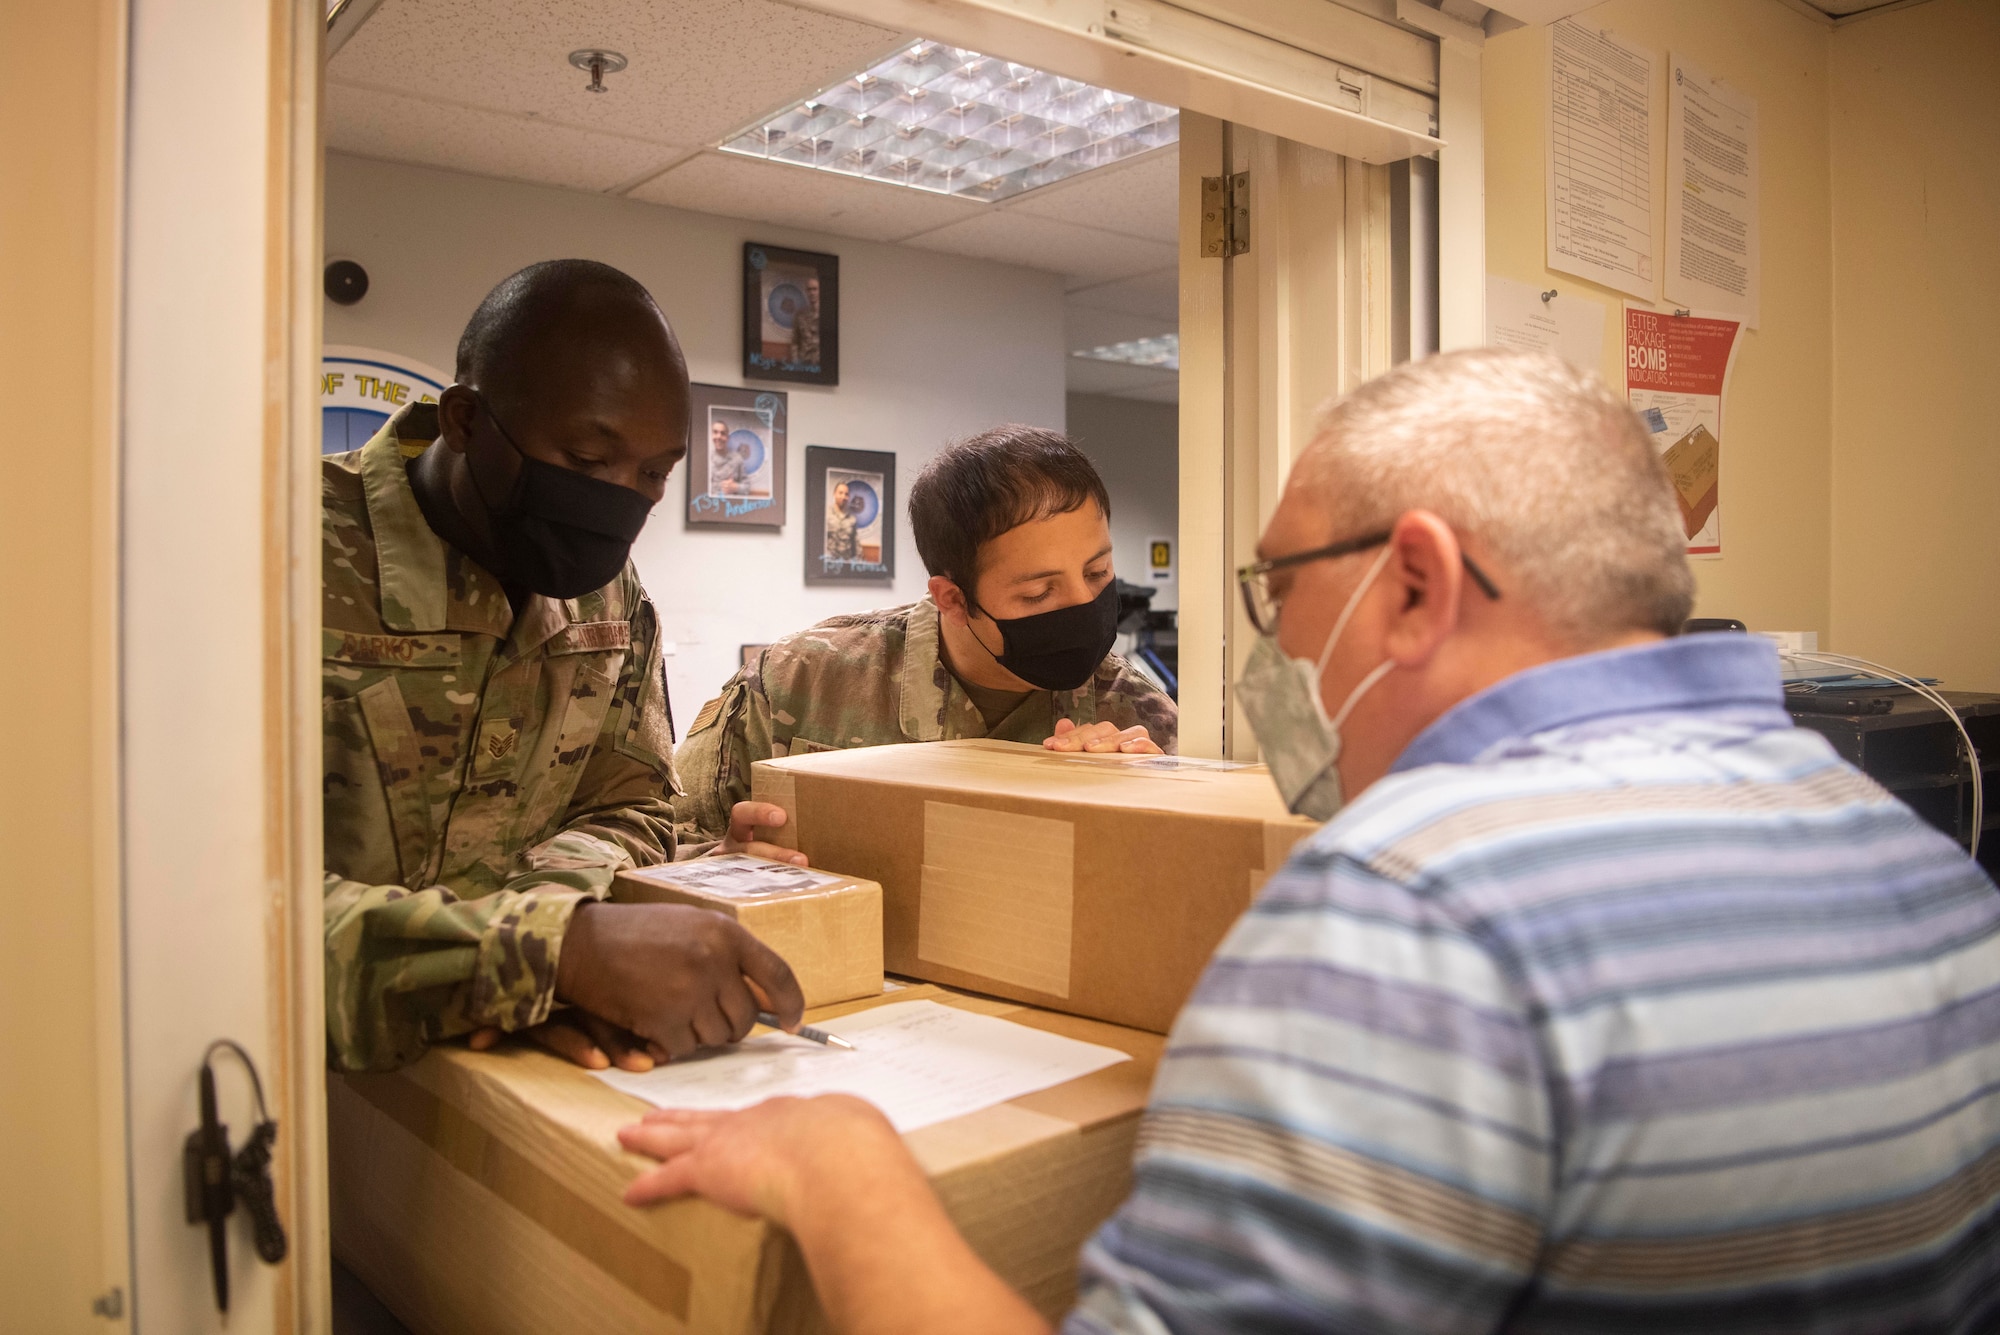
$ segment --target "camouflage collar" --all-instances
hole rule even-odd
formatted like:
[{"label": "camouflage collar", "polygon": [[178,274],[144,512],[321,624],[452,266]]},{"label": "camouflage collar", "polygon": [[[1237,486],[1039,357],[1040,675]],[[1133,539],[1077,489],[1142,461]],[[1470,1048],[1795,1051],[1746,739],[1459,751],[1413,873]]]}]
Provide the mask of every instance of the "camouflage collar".
[{"label": "camouflage collar", "polygon": [[948,673],[943,666],[938,608],[928,595],[910,607],[905,630],[904,652],[899,694],[899,723],[904,736],[911,741],[934,741],[944,739],[943,719]]},{"label": "camouflage collar", "polygon": [[[447,546],[427,524],[409,483],[406,462],[414,446],[418,452],[438,435],[437,405],[421,403],[403,406],[361,450],[360,471],[376,548],[381,618],[386,629],[418,634],[467,629],[507,638],[517,619],[496,579],[462,553],[451,564],[456,581],[447,572]],[[523,610],[521,630],[537,630],[536,644],[559,632],[568,622],[562,608],[536,596]]]},{"label": "camouflage collar", "polygon": [[409,421],[420,406],[428,409],[430,433],[435,438],[436,407],[412,404],[402,408],[361,450],[360,471],[376,548],[382,621],[389,630],[407,633],[435,633],[446,628],[445,546],[425,521],[406,475],[406,460],[400,444],[406,428],[417,428],[409,434],[419,434],[425,424]]},{"label": "camouflage collar", "polygon": [[[940,614],[935,602],[928,595],[908,608],[899,694],[899,724],[907,741],[936,741],[951,736],[984,736],[989,732],[974,703],[952,675],[942,656]],[[1079,724],[1095,719],[1096,675],[1079,690],[1045,692],[1052,719],[1066,717]],[[963,715],[954,728],[948,728],[947,721],[953,711]]]}]

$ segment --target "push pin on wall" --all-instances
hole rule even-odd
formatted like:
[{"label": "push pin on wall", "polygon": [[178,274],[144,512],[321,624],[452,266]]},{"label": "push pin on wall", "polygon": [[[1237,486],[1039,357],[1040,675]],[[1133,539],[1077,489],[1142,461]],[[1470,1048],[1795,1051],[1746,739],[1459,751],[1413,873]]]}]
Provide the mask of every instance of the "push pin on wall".
[{"label": "push pin on wall", "polygon": [[589,73],[592,81],[586,86],[586,91],[600,94],[608,91],[603,82],[604,75],[618,73],[627,67],[627,59],[621,53],[597,49],[582,49],[571,52],[568,58],[570,64]]},{"label": "push pin on wall", "polygon": [[1558,295],[1558,290],[1554,289],[1550,289],[1540,294],[1540,298],[1544,305],[1550,303],[1552,299]]}]

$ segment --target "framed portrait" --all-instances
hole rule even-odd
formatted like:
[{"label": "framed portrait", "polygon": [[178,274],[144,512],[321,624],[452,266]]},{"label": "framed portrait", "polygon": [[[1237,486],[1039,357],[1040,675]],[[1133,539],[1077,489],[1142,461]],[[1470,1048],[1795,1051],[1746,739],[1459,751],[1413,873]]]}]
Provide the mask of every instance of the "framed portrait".
[{"label": "framed portrait", "polygon": [[690,526],[782,529],[786,502],[786,394],[781,391],[735,388],[695,383],[690,387],[691,416],[687,468],[687,522]]},{"label": "framed portrait", "polygon": [[839,382],[839,259],[835,255],[789,249],[749,242],[744,251],[743,376],[754,379],[777,380],[832,387]]},{"label": "framed portrait", "polygon": [[807,483],[806,511],[807,525],[804,572],[806,584],[890,583],[894,578],[896,501],[894,453],[809,446],[806,451]]}]

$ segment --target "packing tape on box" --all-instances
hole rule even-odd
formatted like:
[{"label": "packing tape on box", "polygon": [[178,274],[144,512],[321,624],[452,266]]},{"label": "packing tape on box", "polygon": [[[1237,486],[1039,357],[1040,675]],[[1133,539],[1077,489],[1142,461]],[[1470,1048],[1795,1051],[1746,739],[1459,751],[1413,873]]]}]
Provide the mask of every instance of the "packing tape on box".
[{"label": "packing tape on box", "polygon": [[799,847],[798,814],[795,777],[789,772],[774,769],[757,773],[757,790],[754,794],[755,800],[776,804],[784,808],[792,816],[785,826],[760,831],[766,841],[778,846],[795,849]]},{"label": "packing tape on box", "polygon": [[919,897],[918,957],[931,963],[964,970],[1057,997],[1069,998],[1072,948],[1075,826],[1067,821],[929,800],[925,801],[923,859]]},{"label": "packing tape on box", "polygon": [[332,1077],[461,1172],[516,1209],[651,1305],[685,1322],[690,1312],[691,1272],[656,1251],[461,1111],[399,1074]]}]

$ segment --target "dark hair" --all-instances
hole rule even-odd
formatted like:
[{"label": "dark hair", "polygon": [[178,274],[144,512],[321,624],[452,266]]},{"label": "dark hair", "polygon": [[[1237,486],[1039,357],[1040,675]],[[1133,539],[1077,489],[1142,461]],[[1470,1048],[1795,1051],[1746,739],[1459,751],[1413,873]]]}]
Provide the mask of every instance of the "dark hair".
[{"label": "dark hair", "polygon": [[1070,512],[1093,500],[1108,520],[1111,508],[1105,486],[1090,460],[1063,433],[1032,426],[1006,423],[949,445],[926,465],[910,488],[908,509],[917,549],[929,573],[949,578],[970,596],[978,575],[978,556],[980,547],[1021,524]]},{"label": "dark hair", "polygon": [[527,266],[499,282],[485,297],[470,318],[457,345],[454,376],[460,382],[492,390],[496,376],[526,340],[536,336],[540,325],[586,295],[608,295],[658,310],[650,294],[640,282],[617,268],[597,261],[570,258],[544,261]]}]

